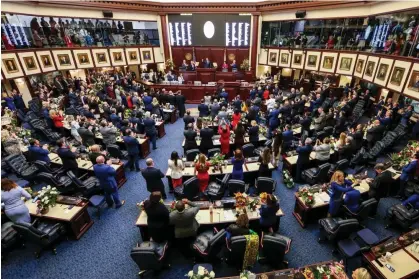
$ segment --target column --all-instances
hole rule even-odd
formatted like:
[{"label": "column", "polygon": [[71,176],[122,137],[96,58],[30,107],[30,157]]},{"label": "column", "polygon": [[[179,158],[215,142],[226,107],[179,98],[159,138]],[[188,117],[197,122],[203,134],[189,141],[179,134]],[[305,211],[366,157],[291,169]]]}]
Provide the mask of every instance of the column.
[{"label": "column", "polygon": [[160,41],[160,45],[163,45],[164,55],[164,59],[166,60],[170,58],[171,58],[170,51],[170,42],[168,34],[168,28],[167,15],[165,14],[159,14],[160,18],[161,28],[162,33],[162,37]]},{"label": "column", "polygon": [[253,76],[255,76],[257,67],[257,58],[259,46],[259,35],[260,37],[259,30],[259,19],[260,15],[258,14],[252,14],[252,28],[251,32],[250,57],[250,63],[251,69]]}]

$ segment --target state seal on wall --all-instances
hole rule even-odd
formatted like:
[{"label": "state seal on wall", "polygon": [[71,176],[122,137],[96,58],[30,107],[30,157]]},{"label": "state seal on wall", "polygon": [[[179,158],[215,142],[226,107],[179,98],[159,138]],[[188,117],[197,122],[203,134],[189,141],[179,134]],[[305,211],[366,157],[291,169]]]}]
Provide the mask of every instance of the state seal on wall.
[{"label": "state seal on wall", "polygon": [[187,60],[191,60],[192,58],[192,54],[190,53],[186,53],[185,56],[186,61]]},{"label": "state seal on wall", "polygon": [[235,55],[232,53],[231,52],[228,56],[228,58],[231,62],[232,61],[235,59]]}]

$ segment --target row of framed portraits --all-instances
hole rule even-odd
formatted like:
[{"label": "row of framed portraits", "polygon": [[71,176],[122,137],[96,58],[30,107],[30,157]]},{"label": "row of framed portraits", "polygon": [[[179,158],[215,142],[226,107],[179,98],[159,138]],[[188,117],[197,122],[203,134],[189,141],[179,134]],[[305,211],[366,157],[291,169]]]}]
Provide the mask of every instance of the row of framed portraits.
[{"label": "row of framed portraits", "polygon": [[389,89],[395,91],[409,95],[416,95],[415,98],[419,99],[419,63],[410,62],[407,60],[398,60],[396,56],[387,58],[372,54],[364,54],[345,52],[313,51],[304,51],[300,49],[262,49],[259,58],[259,64],[274,66],[284,67],[329,73],[355,76]]},{"label": "row of framed portraits", "polygon": [[2,61],[2,73],[6,79],[20,77],[26,75],[30,75],[59,70],[81,69],[99,67],[104,67],[133,65],[153,63],[162,63],[164,60],[159,47],[145,47],[143,48],[109,48],[75,49],[45,50],[26,52],[18,52],[2,53],[1,57]]}]

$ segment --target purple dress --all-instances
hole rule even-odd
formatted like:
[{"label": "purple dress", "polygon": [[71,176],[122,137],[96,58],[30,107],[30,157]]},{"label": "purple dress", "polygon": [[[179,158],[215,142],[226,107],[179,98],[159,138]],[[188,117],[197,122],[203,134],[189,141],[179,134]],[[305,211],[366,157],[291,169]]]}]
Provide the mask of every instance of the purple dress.
[{"label": "purple dress", "polygon": [[5,213],[8,218],[15,223],[18,222],[23,222],[30,223],[31,221],[29,211],[24,202],[21,198],[22,196],[30,200],[31,196],[27,191],[20,187],[16,187],[8,191],[1,191],[1,199],[2,205],[4,204]]},{"label": "purple dress", "polygon": [[233,157],[231,161],[233,165],[233,168],[232,175],[231,179],[235,179],[244,181],[244,175],[243,171],[244,157],[242,160],[238,160]]}]

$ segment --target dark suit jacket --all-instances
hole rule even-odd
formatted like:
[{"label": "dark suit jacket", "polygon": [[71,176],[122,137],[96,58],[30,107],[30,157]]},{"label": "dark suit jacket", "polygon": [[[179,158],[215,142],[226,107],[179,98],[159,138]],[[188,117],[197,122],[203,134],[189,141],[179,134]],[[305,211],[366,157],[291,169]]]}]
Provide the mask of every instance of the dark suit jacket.
[{"label": "dark suit jacket", "polygon": [[80,136],[82,139],[83,144],[87,146],[91,146],[95,144],[95,136],[93,132],[88,129],[84,127],[80,127],[78,130],[78,132]]},{"label": "dark suit jacket", "polygon": [[197,148],[197,144],[195,139],[197,135],[197,132],[193,130],[187,130],[185,131],[184,132],[185,140],[185,144],[184,146],[185,150],[188,150]]},{"label": "dark suit jacket", "polygon": [[380,174],[376,176],[372,183],[371,182],[368,194],[370,198],[374,198],[379,201],[383,197],[387,196],[389,189],[390,186],[392,185],[393,181],[391,174],[389,171],[385,171]]},{"label": "dark suit jacket", "polygon": [[385,126],[382,125],[378,125],[378,126],[372,128],[367,131],[366,140],[369,142],[375,142],[380,140],[385,130]]},{"label": "dark suit jacket", "polygon": [[155,125],[156,125],[155,121],[151,118],[147,118],[143,121],[145,128],[145,133],[150,136],[153,136],[157,134],[156,128]]},{"label": "dark suit jacket", "polygon": [[259,127],[257,126],[252,126],[251,128],[250,126],[248,133],[249,137],[249,141],[252,142],[258,142],[259,140]]},{"label": "dark suit jacket", "polygon": [[61,158],[63,166],[66,170],[78,169],[78,165],[76,159],[76,154],[72,152],[71,151],[69,148],[58,148],[57,151],[58,156]]},{"label": "dark suit jacket", "polygon": [[209,115],[209,110],[208,106],[204,104],[200,104],[198,107],[199,115],[199,117],[204,117]]},{"label": "dark suit jacket", "polygon": [[309,164],[310,160],[310,153],[312,152],[313,148],[311,145],[306,146],[306,145],[304,146],[299,146],[296,150],[298,154],[297,163],[297,165],[300,165]]},{"label": "dark suit jacket", "polygon": [[214,134],[214,133],[213,129],[209,128],[204,128],[200,130],[201,144],[199,145],[203,148],[207,148],[209,149],[213,147],[213,143],[212,138]]},{"label": "dark suit jacket", "polygon": [[50,160],[48,155],[49,153],[49,151],[39,146],[29,146],[28,151],[29,149],[29,156],[33,161],[38,160],[43,161],[47,163],[50,163]]},{"label": "dark suit jacket", "polygon": [[117,183],[115,179],[116,174],[116,170],[113,167],[106,164],[95,164],[93,167],[94,172],[96,177],[98,178],[100,186],[106,193],[112,193],[116,191],[117,189]]},{"label": "dark suit jacket", "polygon": [[137,155],[140,153],[139,144],[137,139],[131,136],[124,136],[123,139],[127,150],[129,155]]},{"label": "dark suit jacket", "polygon": [[151,192],[156,191],[164,191],[164,185],[162,179],[163,177],[164,179],[164,174],[160,171],[162,170],[152,167],[148,167],[146,168],[141,170],[142,175],[146,181],[147,189],[147,191]]},{"label": "dark suit jacket", "polygon": [[194,123],[195,121],[194,117],[190,116],[191,115],[186,115],[185,117],[184,115],[183,121],[184,119],[185,130],[186,130],[189,123]]}]

